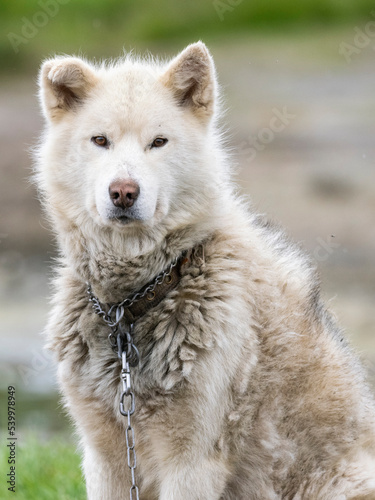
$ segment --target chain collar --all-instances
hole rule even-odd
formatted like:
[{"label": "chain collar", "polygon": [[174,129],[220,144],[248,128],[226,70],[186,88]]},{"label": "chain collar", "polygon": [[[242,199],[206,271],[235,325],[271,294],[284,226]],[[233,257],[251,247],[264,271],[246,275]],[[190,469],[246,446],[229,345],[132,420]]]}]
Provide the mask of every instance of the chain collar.
[{"label": "chain collar", "polygon": [[93,293],[90,283],[87,283],[87,292],[89,296],[89,301],[92,303],[95,313],[98,314],[111,329],[116,328],[117,326],[123,319],[126,309],[130,310],[132,306],[144,299],[151,303],[155,298],[155,291],[156,287],[165,283],[169,284],[171,279],[171,273],[181,259],[181,257],[176,257],[168,267],[155,277],[153,281],[134,294],[120,302],[110,305],[107,311],[105,307]]}]

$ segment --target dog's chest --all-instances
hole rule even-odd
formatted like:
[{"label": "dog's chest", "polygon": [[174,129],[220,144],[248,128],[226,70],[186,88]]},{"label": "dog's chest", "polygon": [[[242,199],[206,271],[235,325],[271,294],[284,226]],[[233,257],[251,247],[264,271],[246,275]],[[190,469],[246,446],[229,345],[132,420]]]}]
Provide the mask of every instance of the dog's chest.
[{"label": "dog's chest", "polygon": [[[189,298],[179,296],[179,294],[173,293],[157,307],[135,323],[134,328],[134,343],[139,352],[140,358],[139,365],[132,369],[134,388],[140,395],[151,388],[158,391],[169,391],[189,376],[194,367],[194,363],[201,352],[212,348],[214,344],[212,332],[212,327],[204,316],[204,300],[194,300],[191,293]],[[105,325],[101,324],[98,317],[98,334],[90,349],[92,357],[96,357],[101,360],[103,375],[119,381],[120,361],[111,374],[108,369],[111,365],[111,359],[115,360],[116,354],[110,347],[107,337],[111,330]]]}]

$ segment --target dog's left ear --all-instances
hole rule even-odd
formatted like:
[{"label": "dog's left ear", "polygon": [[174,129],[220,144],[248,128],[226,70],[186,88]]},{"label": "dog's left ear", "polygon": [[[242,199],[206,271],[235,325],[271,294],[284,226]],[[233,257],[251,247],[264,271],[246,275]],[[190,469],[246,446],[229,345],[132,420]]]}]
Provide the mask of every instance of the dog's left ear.
[{"label": "dog's left ear", "polygon": [[161,78],[162,83],[167,87],[171,89],[179,105],[188,107],[203,121],[208,121],[214,113],[215,100],[217,87],[214,63],[210,54],[204,43],[200,42],[190,45],[175,58],[169,65],[166,71]]}]

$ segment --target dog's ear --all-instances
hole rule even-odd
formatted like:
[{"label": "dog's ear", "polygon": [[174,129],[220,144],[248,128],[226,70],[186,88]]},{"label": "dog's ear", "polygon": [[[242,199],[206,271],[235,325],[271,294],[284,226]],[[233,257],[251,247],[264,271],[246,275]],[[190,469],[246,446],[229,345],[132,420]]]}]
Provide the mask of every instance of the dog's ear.
[{"label": "dog's ear", "polygon": [[190,45],[175,58],[171,62],[167,68],[166,72],[162,75],[161,80],[164,85],[171,89],[177,101],[180,106],[190,107],[193,112],[203,120],[206,121],[213,115],[215,103],[217,85],[214,64],[211,56],[207,48],[204,43],[200,42]]},{"label": "dog's ear", "polygon": [[57,58],[45,61],[41,68],[39,77],[40,95],[41,102],[44,113],[47,119],[54,121],[59,119],[67,112],[73,109],[80,104],[97,81],[97,77],[93,68],[79,58],[67,57],[62,58]]}]

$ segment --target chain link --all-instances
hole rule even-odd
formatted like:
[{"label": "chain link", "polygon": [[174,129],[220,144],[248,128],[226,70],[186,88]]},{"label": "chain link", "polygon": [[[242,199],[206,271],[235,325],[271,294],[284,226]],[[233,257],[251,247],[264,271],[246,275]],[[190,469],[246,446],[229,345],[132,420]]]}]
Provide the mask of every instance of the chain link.
[{"label": "chain link", "polygon": [[[131,387],[131,383],[130,362],[127,355],[130,351],[130,356],[132,355],[135,348],[132,339],[132,326],[131,324],[125,341],[124,337],[120,334],[118,334],[118,354],[122,361],[121,377],[123,388],[120,399],[120,413],[127,418],[127,426],[125,430],[125,434],[127,451],[127,461],[131,474],[130,500],[139,500],[139,491],[135,477],[135,470],[137,465],[137,461],[135,447],[135,436],[131,421],[131,417],[134,413],[135,409],[135,397]],[[128,399],[127,410],[125,408],[124,398]],[[139,360],[139,355],[137,359]]]}]

